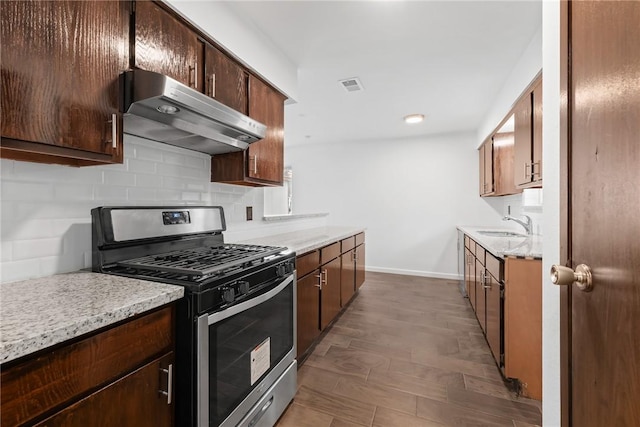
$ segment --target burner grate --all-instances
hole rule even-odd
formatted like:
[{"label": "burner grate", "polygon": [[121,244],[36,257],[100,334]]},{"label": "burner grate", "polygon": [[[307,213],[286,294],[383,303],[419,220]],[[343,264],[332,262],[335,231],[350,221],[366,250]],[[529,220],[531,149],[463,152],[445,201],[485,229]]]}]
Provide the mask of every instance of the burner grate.
[{"label": "burner grate", "polygon": [[140,269],[160,272],[180,274],[191,276],[209,276],[239,266],[269,257],[282,252],[285,248],[268,246],[250,245],[225,244],[220,246],[210,247],[204,247],[187,250],[174,251],[166,253],[146,256],[118,262],[118,266],[133,269]]}]

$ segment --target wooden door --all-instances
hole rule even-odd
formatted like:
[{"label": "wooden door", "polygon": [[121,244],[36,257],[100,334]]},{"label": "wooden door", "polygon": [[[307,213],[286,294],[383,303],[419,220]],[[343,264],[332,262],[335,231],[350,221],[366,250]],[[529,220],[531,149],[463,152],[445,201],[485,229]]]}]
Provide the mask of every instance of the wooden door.
[{"label": "wooden door", "polygon": [[309,348],[314,341],[320,335],[319,322],[319,309],[320,303],[319,278],[317,277],[320,273],[318,269],[298,280],[297,281],[297,357],[302,356]]},{"label": "wooden door", "polygon": [[514,109],[514,135],[515,139],[514,152],[514,164],[513,175],[516,186],[530,184],[532,175],[531,171],[532,147],[532,99],[530,91],[519,100]]},{"label": "wooden door", "polygon": [[474,284],[475,282],[476,303],[475,310],[477,319],[482,329],[486,334],[486,305],[483,274],[485,274],[484,266],[479,259],[476,259],[475,264],[476,264],[475,271],[475,277]]},{"label": "wooden door", "polygon": [[163,74],[202,92],[203,44],[198,38],[197,34],[160,6],[150,1],[137,1],[135,12],[135,66],[138,68]]},{"label": "wooden door", "polygon": [[218,49],[206,43],[205,48],[205,68],[204,93],[224,104],[244,114],[247,114],[247,75],[242,67]]},{"label": "wooden door", "polygon": [[569,266],[588,265],[593,272],[593,290],[589,292],[580,291],[575,285],[570,287],[570,402],[569,406],[570,424],[575,427],[608,426],[640,426],[640,295],[640,123],[640,1],[569,2],[568,21],[570,50],[569,123],[569,220],[567,228],[562,230],[569,248]]},{"label": "wooden door", "polygon": [[341,310],[341,273],[340,269],[341,265],[341,258],[337,257],[320,268],[323,282],[321,293],[321,305],[320,327],[323,331]]},{"label": "wooden door", "polygon": [[[174,425],[173,416],[173,403],[168,403],[168,397],[158,391],[168,391],[168,371],[169,364],[174,364],[174,354],[170,353],[163,357],[153,361],[114,383],[107,386],[39,423],[35,426],[46,427],[83,427],[89,425],[97,427],[125,426],[156,427],[169,427]],[[175,377],[170,380],[175,384]],[[172,396],[171,402],[176,399]]]},{"label": "wooden door", "polygon": [[341,290],[341,306],[343,307],[348,303],[355,293],[355,266],[354,255],[355,251],[353,249],[341,255],[341,280],[340,284]]},{"label": "wooden door", "polygon": [[[122,122],[118,115],[118,75],[129,66],[129,3],[108,1],[83,2],[69,1],[3,1],[0,10],[1,25],[2,121],[2,156],[20,160],[47,161],[42,155],[91,160],[98,162],[122,162]],[[115,136],[111,123],[114,113],[117,121]]]},{"label": "wooden door", "polygon": [[249,80],[249,116],[267,126],[267,130],[265,138],[250,145],[248,150],[247,175],[249,177],[279,185],[283,183],[284,157],[284,96],[267,85],[254,76],[250,75]]},{"label": "wooden door", "polygon": [[365,244],[361,244],[355,248],[356,272],[356,288],[358,289],[364,284],[366,275],[365,270]]}]

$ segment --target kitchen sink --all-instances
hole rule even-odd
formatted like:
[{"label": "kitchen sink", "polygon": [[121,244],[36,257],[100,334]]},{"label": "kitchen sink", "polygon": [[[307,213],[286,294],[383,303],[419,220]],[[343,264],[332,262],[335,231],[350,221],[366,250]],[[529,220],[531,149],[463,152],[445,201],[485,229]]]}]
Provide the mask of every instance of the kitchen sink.
[{"label": "kitchen sink", "polygon": [[495,231],[486,230],[482,231],[478,231],[478,233],[486,236],[495,237],[527,237],[524,235],[519,233],[508,231]]}]

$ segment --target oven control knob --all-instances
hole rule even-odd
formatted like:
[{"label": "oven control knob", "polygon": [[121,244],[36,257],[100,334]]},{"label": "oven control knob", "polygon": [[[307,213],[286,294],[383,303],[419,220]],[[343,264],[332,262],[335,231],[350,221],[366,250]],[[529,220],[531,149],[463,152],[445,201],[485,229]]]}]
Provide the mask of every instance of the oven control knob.
[{"label": "oven control knob", "polygon": [[287,275],[287,268],[286,264],[281,264],[276,267],[276,272],[278,277],[283,277]]},{"label": "oven control knob", "polygon": [[222,299],[224,302],[228,302],[229,303],[234,301],[235,299],[235,293],[233,288],[225,287],[221,289]]},{"label": "oven control knob", "polygon": [[249,292],[250,288],[250,283],[246,281],[240,281],[237,283],[239,294],[241,295],[246,294]]}]

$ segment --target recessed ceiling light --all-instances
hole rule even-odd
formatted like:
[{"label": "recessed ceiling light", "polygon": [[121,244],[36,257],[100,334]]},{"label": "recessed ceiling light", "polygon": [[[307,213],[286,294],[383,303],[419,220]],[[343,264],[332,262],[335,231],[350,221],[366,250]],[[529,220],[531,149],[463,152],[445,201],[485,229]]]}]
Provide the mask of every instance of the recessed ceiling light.
[{"label": "recessed ceiling light", "polygon": [[424,115],[422,114],[412,114],[404,117],[404,119],[405,123],[410,124],[414,124],[422,122],[424,119]]}]

